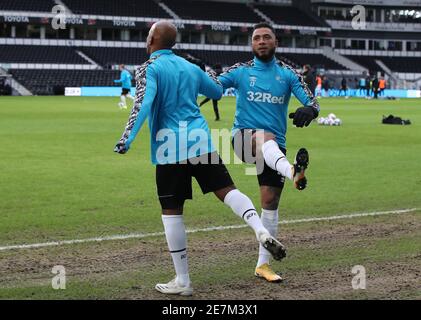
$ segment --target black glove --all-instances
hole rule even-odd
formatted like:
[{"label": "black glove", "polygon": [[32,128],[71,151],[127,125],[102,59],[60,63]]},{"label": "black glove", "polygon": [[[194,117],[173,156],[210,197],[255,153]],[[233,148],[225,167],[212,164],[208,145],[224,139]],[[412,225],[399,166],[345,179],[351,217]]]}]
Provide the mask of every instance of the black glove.
[{"label": "black glove", "polygon": [[312,121],[313,119],[317,118],[318,114],[317,110],[315,108],[311,107],[301,107],[297,109],[295,113],[291,113],[289,116],[290,119],[293,119],[293,124],[297,127],[301,128],[305,126],[308,127]]},{"label": "black glove", "polygon": [[123,154],[127,153],[128,149],[124,143],[120,143],[121,142],[117,143],[117,144],[114,149],[114,152],[121,154]]}]

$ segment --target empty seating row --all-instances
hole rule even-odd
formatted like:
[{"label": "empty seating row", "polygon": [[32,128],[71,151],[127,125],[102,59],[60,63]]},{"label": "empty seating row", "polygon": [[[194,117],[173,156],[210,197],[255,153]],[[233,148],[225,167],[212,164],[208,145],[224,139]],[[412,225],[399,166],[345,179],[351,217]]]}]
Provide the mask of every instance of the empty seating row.
[{"label": "empty seating row", "polygon": [[58,91],[62,91],[64,94],[64,87],[98,86],[114,86],[113,80],[119,78],[121,72],[114,70],[50,70],[28,69],[10,69],[9,71],[15,79],[35,94],[42,95],[50,95],[54,94]]},{"label": "empty seating row", "polygon": [[0,10],[21,11],[45,12],[51,12],[53,8],[56,4],[54,0],[35,0],[37,1],[31,0],[0,0]]},{"label": "empty seating row", "polygon": [[100,15],[121,16],[148,17],[171,18],[154,0],[144,0],[140,1],[126,0],[111,1],[107,0],[62,0],[70,9],[75,14],[85,14]]},{"label": "empty seating row", "polygon": [[295,7],[279,6],[267,6],[259,5],[255,7],[266,15],[277,24],[288,25],[313,26],[315,27],[320,26],[327,26],[315,18],[308,14]]},{"label": "empty seating row", "polygon": [[179,0],[175,1],[171,0],[164,0],[164,3],[174,11],[179,16],[183,19],[219,21],[243,22],[256,23],[262,20],[250,7],[243,3],[232,3],[224,2],[206,1],[184,0]]},{"label": "empty seating row", "polygon": [[421,73],[421,67],[420,60],[421,62],[421,57],[396,57],[374,56],[358,56],[350,55],[346,57],[365,67],[371,71],[382,71],[382,68],[374,60],[380,60],[390,69],[395,72],[412,73]]},{"label": "empty seating row", "polygon": [[0,63],[43,63],[66,64],[90,64],[87,61],[77,54],[74,48],[63,46],[46,46],[24,45],[0,45]]},{"label": "empty seating row", "polygon": [[91,58],[98,63],[105,66],[120,64],[140,65],[148,59],[147,54],[145,48],[112,48],[90,47],[84,47],[80,49]]}]

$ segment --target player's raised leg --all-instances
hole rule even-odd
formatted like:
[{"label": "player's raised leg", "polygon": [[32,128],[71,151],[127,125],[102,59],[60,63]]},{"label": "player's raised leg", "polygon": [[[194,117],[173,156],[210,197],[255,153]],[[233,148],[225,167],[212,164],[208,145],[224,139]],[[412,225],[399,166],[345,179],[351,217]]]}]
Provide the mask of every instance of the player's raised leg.
[{"label": "player's raised leg", "polygon": [[231,208],[234,213],[241,218],[254,230],[257,239],[270,253],[276,260],[280,260],[286,256],[286,252],[285,248],[280,242],[270,235],[270,233],[263,225],[251,200],[237,189],[227,169],[219,155],[215,152],[200,157],[201,162],[191,168],[192,174],[196,179],[203,193],[208,193],[213,192],[217,198]]},{"label": "player's raised leg", "polygon": [[307,184],[307,180],[305,176],[305,172],[308,166],[309,162],[309,155],[308,151],[304,148],[301,148],[297,153],[295,159],[293,169],[293,178],[294,186],[299,190],[303,190],[305,189]]},{"label": "player's raised leg", "polygon": [[278,172],[283,176],[293,181],[294,185],[298,190],[302,190],[306,187],[307,181],[305,177],[305,170],[307,169],[309,157],[306,149],[300,149],[296,156],[294,164],[292,166],[286,157],[286,156],[280,149],[278,144],[275,140],[275,136],[270,133],[259,131],[253,134],[252,139],[253,149],[258,153],[260,152],[266,164],[272,169]]},{"label": "player's raised leg", "polygon": [[229,206],[236,215],[240,217],[253,229],[260,244],[272,255],[275,260],[282,260],[286,255],[286,250],[283,244],[270,234],[267,228],[263,225],[251,200],[232,185],[232,186],[216,191],[215,195],[228,206]]},{"label": "player's raised leg", "polygon": [[263,158],[266,164],[272,169],[280,173],[284,177],[286,177],[291,180],[293,179],[293,166],[289,162],[285,154],[281,150],[273,134],[269,132],[265,132],[262,130],[258,130],[251,136],[252,142],[253,153],[257,155],[258,158]]}]

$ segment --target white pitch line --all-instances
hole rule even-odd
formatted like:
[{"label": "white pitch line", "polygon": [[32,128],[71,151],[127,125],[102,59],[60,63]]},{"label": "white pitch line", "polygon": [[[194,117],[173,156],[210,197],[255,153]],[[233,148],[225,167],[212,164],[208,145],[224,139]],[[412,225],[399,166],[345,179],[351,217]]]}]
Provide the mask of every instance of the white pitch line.
[{"label": "white pitch line", "polygon": [[[122,235],[117,235],[101,237],[81,239],[68,240],[49,242],[29,244],[2,246],[0,247],[0,251],[4,251],[18,249],[33,249],[45,247],[66,245],[67,244],[73,244],[108,241],[145,238],[157,236],[164,236],[165,232],[157,232],[153,233],[137,233]],[[376,216],[392,214],[401,214],[413,212],[418,210],[417,208],[408,209],[388,211],[357,213],[345,215],[340,215],[325,217],[320,217],[289,220],[283,220],[278,223],[280,224],[289,224],[309,222],[326,221],[345,219],[349,219],[361,217]],[[240,225],[220,226],[198,229],[187,230],[187,233],[207,232],[225,230],[246,228],[248,226],[244,224]]]}]

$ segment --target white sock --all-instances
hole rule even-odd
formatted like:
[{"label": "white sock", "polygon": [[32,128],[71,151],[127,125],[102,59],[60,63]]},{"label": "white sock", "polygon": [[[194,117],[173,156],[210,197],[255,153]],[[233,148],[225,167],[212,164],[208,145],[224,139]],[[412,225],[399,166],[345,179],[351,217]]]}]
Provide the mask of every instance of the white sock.
[{"label": "white sock", "polygon": [[[277,235],[278,225],[278,210],[270,210],[262,209],[261,220],[263,225],[269,232],[275,239]],[[257,264],[257,268],[264,264],[270,262],[271,255],[260,243],[259,248],[259,256]]]},{"label": "white sock", "polygon": [[188,267],[187,250],[187,240],[184,223],[182,215],[162,215],[162,219],[164,226],[167,243],[171,254],[175,269],[177,277],[177,281],[179,285],[186,286],[190,286],[190,281]]},{"label": "white sock", "polygon": [[293,166],[289,162],[286,157],[280,149],[278,145],[273,139],[264,143],[262,147],[262,151],[264,159],[267,165],[274,170],[275,170],[284,176],[291,180],[293,179],[291,167]]},{"label": "white sock", "polygon": [[261,221],[253,204],[249,198],[245,195],[241,193],[238,189],[236,189],[231,191],[225,196],[224,203],[230,207],[234,212],[235,214],[244,219],[247,224],[255,231],[256,235],[260,232],[266,230]]},{"label": "white sock", "polygon": [[126,106],[126,99],[124,95],[120,95],[122,96],[120,98],[123,105]]},{"label": "white sock", "polygon": [[132,97],[130,93],[129,93],[125,96],[134,101],[135,98],[133,96]]}]

